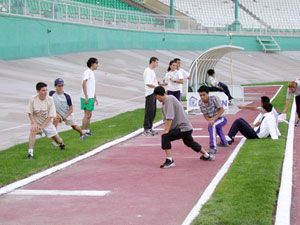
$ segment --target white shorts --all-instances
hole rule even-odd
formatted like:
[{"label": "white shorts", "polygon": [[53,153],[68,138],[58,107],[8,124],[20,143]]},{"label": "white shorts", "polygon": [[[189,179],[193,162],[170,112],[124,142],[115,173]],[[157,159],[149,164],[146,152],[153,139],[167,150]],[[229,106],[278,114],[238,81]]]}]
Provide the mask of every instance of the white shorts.
[{"label": "white shorts", "polygon": [[73,114],[70,115],[66,118],[64,122],[65,122],[66,125],[71,126],[76,125],[76,122]]},{"label": "white shorts", "polygon": [[47,137],[51,138],[58,134],[56,128],[53,124],[52,122],[49,122],[47,126],[46,127],[42,129],[42,131]]}]

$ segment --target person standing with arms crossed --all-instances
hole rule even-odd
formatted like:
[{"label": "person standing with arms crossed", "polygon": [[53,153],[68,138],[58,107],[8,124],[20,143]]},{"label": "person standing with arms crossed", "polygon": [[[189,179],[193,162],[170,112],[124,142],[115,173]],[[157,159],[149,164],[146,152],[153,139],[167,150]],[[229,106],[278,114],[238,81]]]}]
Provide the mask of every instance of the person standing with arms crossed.
[{"label": "person standing with arms crossed", "polygon": [[159,85],[154,69],[158,66],[158,58],[154,57],[151,57],[149,61],[149,66],[144,70],[143,77],[145,85],[145,108],[144,125],[144,130],[143,135],[148,136],[153,136],[158,133],[156,132],[152,129],[153,127],[153,123],[156,113],[156,99],[153,93],[155,87]]},{"label": "person standing with arms crossed", "polygon": [[82,76],[82,84],[81,105],[81,109],[84,110],[84,116],[82,122],[82,129],[83,133],[89,136],[93,135],[92,134],[89,128],[90,126],[90,121],[92,116],[92,112],[94,109],[94,104],[98,105],[98,103],[95,90],[96,88],[95,76],[94,72],[98,67],[98,60],[95,58],[89,58],[87,62],[87,65],[88,69],[86,69]]}]

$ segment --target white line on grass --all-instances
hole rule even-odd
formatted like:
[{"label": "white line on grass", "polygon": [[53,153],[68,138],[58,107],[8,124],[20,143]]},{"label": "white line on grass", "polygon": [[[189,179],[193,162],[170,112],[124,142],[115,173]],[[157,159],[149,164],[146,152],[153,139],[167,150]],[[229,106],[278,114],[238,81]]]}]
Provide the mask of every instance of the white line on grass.
[{"label": "white line on grass", "polygon": [[[0,189],[0,195],[5,194],[23,186],[28,184],[51,174],[67,167],[77,162],[92,156],[101,152],[106,149],[125,141],[138,135],[142,133],[145,130],[141,128],[123,137],[100,146],[97,148],[83,155],[77,157],[71,160],[58,165],[33,175],[27,178],[20,180],[8,185],[1,188]],[[162,121],[160,121],[156,123],[155,122],[154,127],[158,126],[162,124]]]},{"label": "white line on grass", "polygon": [[211,182],[207,187],[196,204],[185,219],[182,225],[188,225],[192,223],[194,219],[198,216],[202,207],[209,199],[217,186],[227,172],[240,150],[246,139],[244,137],[239,143],[232,153],[228,159],[219,171]]},{"label": "white line on grass", "polygon": [[86,190],[28,190],[25,189],[21,190],[16,190],[7,194],[12,195],[17,195],[42,196],[40,195],[45,196],[89,196],[102,197],[111,193],[111,191],[106,191]]},{"label": "white line on grass", "polygon": [[283,165],[282,170],[282,174],[279,194],[278,197],[277,207],[276,214],[275,225],[290,225],[290,218],[291,204],[292,196],[293,174],[293,152],[294,134],[294,130],[295,116],[296,110],[295,99],[294,99],[291,112],[291,117],[289,123],[288,133],[287,137],[285,153]]},{"label": "white line on grass", "polygon": [[[209,199],[213,193],[215,189],[226,173],[236,157],[245,141],[246,141],[246,138],[242,138],[241,140],[229,157],[228,159],[219,171],[205,190],[196,204],[192,209],[183,222],[182,225],[190,225],[193,221],[200,213],[202,207]],[[280,86],[279,90],[276,93],[272,98],[271,101],[276,97],[283,86],[281,85],[277,85],[275,86]],[[260,115],[258,115],[255,120],[256,121]],[[269,86],[273,86],[275,85],[271,85]]]}]

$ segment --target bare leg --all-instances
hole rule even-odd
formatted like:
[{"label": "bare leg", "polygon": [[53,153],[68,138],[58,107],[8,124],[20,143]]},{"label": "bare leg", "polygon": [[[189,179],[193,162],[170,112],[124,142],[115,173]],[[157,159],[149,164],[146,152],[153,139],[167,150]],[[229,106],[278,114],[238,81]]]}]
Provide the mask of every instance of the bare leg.
[{"label": "bare leg", "polygon": [[90,125],[90,121],[92,116],[92,111],[86,110],[84,110],[84,117],[82,123],[82,130],[86,130],[88,129]]},{"label": "bare leg", "polygon": [[32,131],[31,130],[29,137],[29,149],[33,149],[35,144],[36,138],[36,132]]},{"label": "bare leg", "polygon": [[72,129],[76,130],[80,135],[81,137],[83,134],[83,132],[81,128],[77,125],[72,125],[72,127],[71,125]]},{"label": "bare leg", "polygon": [[58,134],[56,135],[50,138],[52,138],[52,140],[53,140],[58,144],[63,144],[63,140]]}]

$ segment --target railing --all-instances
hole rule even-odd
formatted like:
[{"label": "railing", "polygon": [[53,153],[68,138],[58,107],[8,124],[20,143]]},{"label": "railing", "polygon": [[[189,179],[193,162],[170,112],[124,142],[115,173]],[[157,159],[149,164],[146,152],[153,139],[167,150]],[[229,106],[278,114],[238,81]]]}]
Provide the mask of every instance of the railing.
[{"label": "railing", "polygon": [[291,36],[300,35],[300,30],[286,29],[279,30],[264,28],[241,29],[236,31],[229,31],[229,25],[220,24],[216,24],[212,27],[205,27],[198,23],[193,19],[188,19],[185,17],[174,17],[152,14],[131,11],[127,11],[107,8],[95,5],[76,2],[68,0],[59,1],[57,0],[0,0],[0,14],[14,15],[37,18],[56,21],[84,24],[101,27],[108,27],[122,29],[152,31],[182,33],[201,33],[224,34],[231,32],[237,34],[260,35],[282,35]]}]

